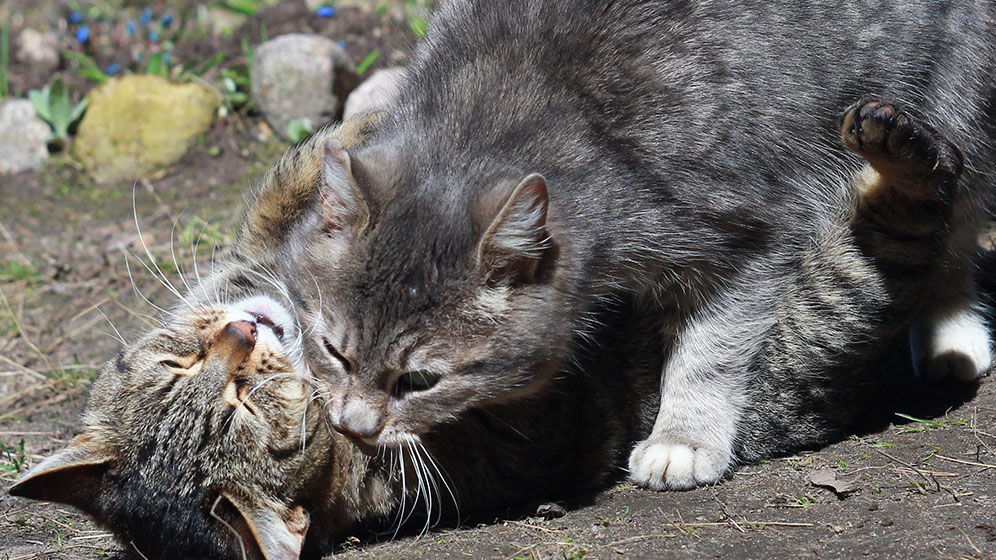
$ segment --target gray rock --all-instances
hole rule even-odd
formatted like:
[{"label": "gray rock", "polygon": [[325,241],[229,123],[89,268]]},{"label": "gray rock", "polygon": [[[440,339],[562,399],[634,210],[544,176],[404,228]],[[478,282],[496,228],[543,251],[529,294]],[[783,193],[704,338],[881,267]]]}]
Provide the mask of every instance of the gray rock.
[{"label": "gray rock", "polygon": [[38,118],[30,101],[22,99],[0,101],[0,173],[14,173],[39,167],[48,156],[47,143],[51,135],[51,130],[48,124]]},{"label": "gray rock", "polygon": [[404,73],[404,68],[385,68],[377,71],[365,80],[350,93],[346,100],[342,119],[346,120],[364,111],[379,108],[385,108],[398,93]]},{"label": "gray rock", "polygon": [[41,32],[31,28],[24,28],[18,36],[18,49],[16,55],[17,60],[28,63],[47,71],[55,69],[59,64],[60,59],[59,48],[59,39],[57,35],[51,32]]},{"label": "gray rock", "polygon": [[262,44],[256,49],[252,71],[252,96],[255,103],[278,134],[287,137],[289,123],[297,119],[308,119],[313,128],[335,118],[339,113],[342,102],[358,82],[355,66],[341,47],[327,38],[308,34],[289,34],[276,37]]}]

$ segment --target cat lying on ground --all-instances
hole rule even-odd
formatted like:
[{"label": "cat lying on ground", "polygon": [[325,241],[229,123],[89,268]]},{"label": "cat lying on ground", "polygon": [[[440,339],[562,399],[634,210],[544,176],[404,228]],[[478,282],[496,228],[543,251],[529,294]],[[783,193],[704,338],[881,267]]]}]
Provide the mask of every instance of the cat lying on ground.
[{"label": "cat lying on ground", "polygon": [[[287,225],[308,213],[299,196],[318,180],[327,153],[361,146],[369,121],[322,133],[287,154],[269,174],[249,212],[234,254],[171,311],[169,323],[145,336],[105,366],[93,387],[80,434],[64,449],[35,467],[9,491],[14,495],[66,503],[86,511],[147,559],[290,559],[324,553],[357,522],[400,527],[420,508],[420,522],[503,506],[522,500],[570,495],[606,483],[633,445],[652,431],[659,398],[659,372],[665,358],[655,342],[667,319],[632,298],[605,305],[571,365],[531,399],[467,411],[459,422],[446,424],[381,456],[370,455],[326,424],[325,382],[308,366],[300,345],[306,334],[292,312],[290,296],[271,276],[268,239],[288,234]],[[929,288],[943,259],[962,161],[960,151],[926,126],[890,105],[868,100],[848,109],[841,126],[844,143],[871,163],[838,192],[838,211],[826,217],[793,269],[800,279],[779,310],[780,344],[807,345],[795,355],[773,345],[769,352],[806,357],[828,351],[805,327],[814,315],[832,314],[840,328],[876,339],[884,352],[916,310],[905,302]],[[771,451],[792,443],[778,432],[766,432],[774,410],[807,421],[832,409],[840,426],[861,416],[859,399],[876,371],[875,350],[860,361],[842,360],[832,377],[812,377],[802,368],[794,378],[758,379],[745,420],[749,425],[747,448]]]},{"label": "cat lying on ground", "polygon": [[[653,430],[629,458],[633,480],[655,489],[684,489],[717,481],[736,462],[822,441],[839,412],[811,404],[831,400],[821,380],[880,351],[884,308],[898,332],[911,328],[925,375],[971,380],[988,371],[991,362],[989,334],[978,310],[971,263],[981,212],[981,192],[996,179],[996,15],[991,4],[906,1],[867,8],[849,3],[801,7],[791,2],[766,3],[762,10],[723,2],[470,0],[446,2],[415,56],[399,98],[371,140],[356,150],[327,145],[318,197],[298,219],[278,222],[287,235],[265,239],[275,277],[288,290],[307,333],[303,341],[306,360],[327,384],[333,426],[365,446],[397,446],[477,408],[537,396],[575,358],[606,301],[634,297],[665,319],[656,343],[663,354],[661,407]],[[923,112],[965,151],[968,163],[962,189],[950,196],[952,232],[924,258],[940,257],[917,293],[882,292],[839,262],[808,275],[804,266],[810,244],[840,205],[832,191],[853,166],[827,130],[837,110],[867,93],[898,99]],[[909,223],[889,225],[916,240],[932,235],[936,225],[913,214]],[[901,251],[923,249],[896,239],[887,253],[912,275],[925,276]],[[783,396],[778,385],[802,378],[812,380],[812,394]],[[843,298],[822,294],[829,284],[847,293]]]}]

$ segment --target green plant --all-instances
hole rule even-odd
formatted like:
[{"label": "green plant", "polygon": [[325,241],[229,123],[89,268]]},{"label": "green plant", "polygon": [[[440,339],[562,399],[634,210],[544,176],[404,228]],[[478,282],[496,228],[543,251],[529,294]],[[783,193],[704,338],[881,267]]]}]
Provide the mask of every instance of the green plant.
[{"label": "green plant", "polygon": [[9,446],[0,440],[0,452],[3,452],[6,457],[5,463],[0,463],[0,471],[18,473],[22,472],[26,463],[26,456],[24,447],[25,443],[23,437],[16,447]]},{"label": "green plant", "polygon": [[0,98],[6,97],[9,93],[9,25],[5,22],[0,25]]},{"label": "green plant", "polygon": [[434,0],[405,0],[405,8],[406,18],[410,29],[415,37],[419,39],[423,38],[427,32],[428,24],[428,14],[432,11],[434,4]]},{"label": "green plant", "polygon": [[84,53],[70,50],[63,51],[63,57],[70,61],[76,63],[75,74],[99,84],[107,80],[109,76],[101,70],[95,61],[89,56]]},{"label": "green plant", "polygon": [[72,105],[68,89],[60,77],[56,77],[52,82],[40,90],[30,90],[29,98],[38,116],[50,124],[58,141],[64,143],[68,138],[68,128],[82,116],[89,102],[85,98],[75,105]]},{"label": "green plant", "polygon": [[213,6],[235,13],[247,16],[252,16],[268,5],[266,0],[226,0],[219,2],[215,2]]},{"label": "green plant", "polygon": [[358,64],[356,68],[357,74],[361,75],[365,73],[377,59],[380,55],[380,50],[375,48]]},{"label": "green plant", "polygon": [[306,118],[298,118],[289,122],[287,126],[287,137],[293,142],[299,142],[305,140],[313,134],[313,128],[310,119]]}]

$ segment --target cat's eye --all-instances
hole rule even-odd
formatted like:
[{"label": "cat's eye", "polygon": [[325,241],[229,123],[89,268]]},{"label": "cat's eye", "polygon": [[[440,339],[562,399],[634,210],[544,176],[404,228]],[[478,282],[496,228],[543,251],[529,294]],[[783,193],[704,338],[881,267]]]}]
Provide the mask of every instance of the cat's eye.
[{"label": "cat's eye", "polygon": [[399,377],[395,385],[394,392],[396,396],[400,396],[406,393],[411,392],[424,391],[430,389],[437,384],[441,377],[439,374],[426,370],[418,370],[406,373]]},{"label": "cat's eye", "polygon": [[159,364],[169,372],[179,375],[192,375],[198,372],[202,363],[201,357],[196,354],[192,354],[187,356],[176,356],[159,361]]},{"label": "cat's eye", "polygon": [[349,361],[336,349],[328,339],[323,339],[324,346],[328,354],[341,363],[344,369],[348,373],[351,369],[351,365]]}]

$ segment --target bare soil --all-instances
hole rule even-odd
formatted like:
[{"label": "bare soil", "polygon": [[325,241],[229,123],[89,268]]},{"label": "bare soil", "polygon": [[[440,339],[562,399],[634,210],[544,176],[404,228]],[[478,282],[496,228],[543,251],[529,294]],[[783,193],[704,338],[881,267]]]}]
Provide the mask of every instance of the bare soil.
[{"label": "bare soil", "polygon": [[[178,165],[157,177],[111,187],[94,185],[68,156],[56,156],[40,171],[0,178],[0,441],[0,560],[134,558],[105,531],[71,508],[6,497],[6,489],[23,471],[63,445],[77,432],[77,420],[89,385],[101,363],[121,347],[115,328],[126,341],[148,326],[156,304],[170,303],[170,294],[141,263],[146,249],[171,279],[191,270],[196,245],[198,267],[210,266],[210,254],[231,242],[243,193],[252,178],[286,146],[266,133],[257,116],[248,114],[219,123]],[[894,422],[818,450],[741,467],[719,485],[678,493],[655,493],[632,487],[621,475],[619,484],[563,505],[567,514],[555,519],[510,513],[383,541],[364,535],[349,539],[336,554],[343,558],[561,558],[996,558],[996,377],[987,377],[978,386],[956,389],[937,387],[918,392],[918,399],[882,404]],[[359,60],[377,46],[402,61],[412,38],[403,30],[366,10],[340,10],[339,19],[316,20],[296,1],[263,12],[247,29],[255,35],[264,20],[271,36],[287,31],[313,31],[347,39],[347,50]],[[183,46],[191,53],[241,52],[236,36]],[[11,69],[19,88],[38,87],[49,79],[16,66]],[[993,275],[987,274],[983,280],[991,297]]]}]

